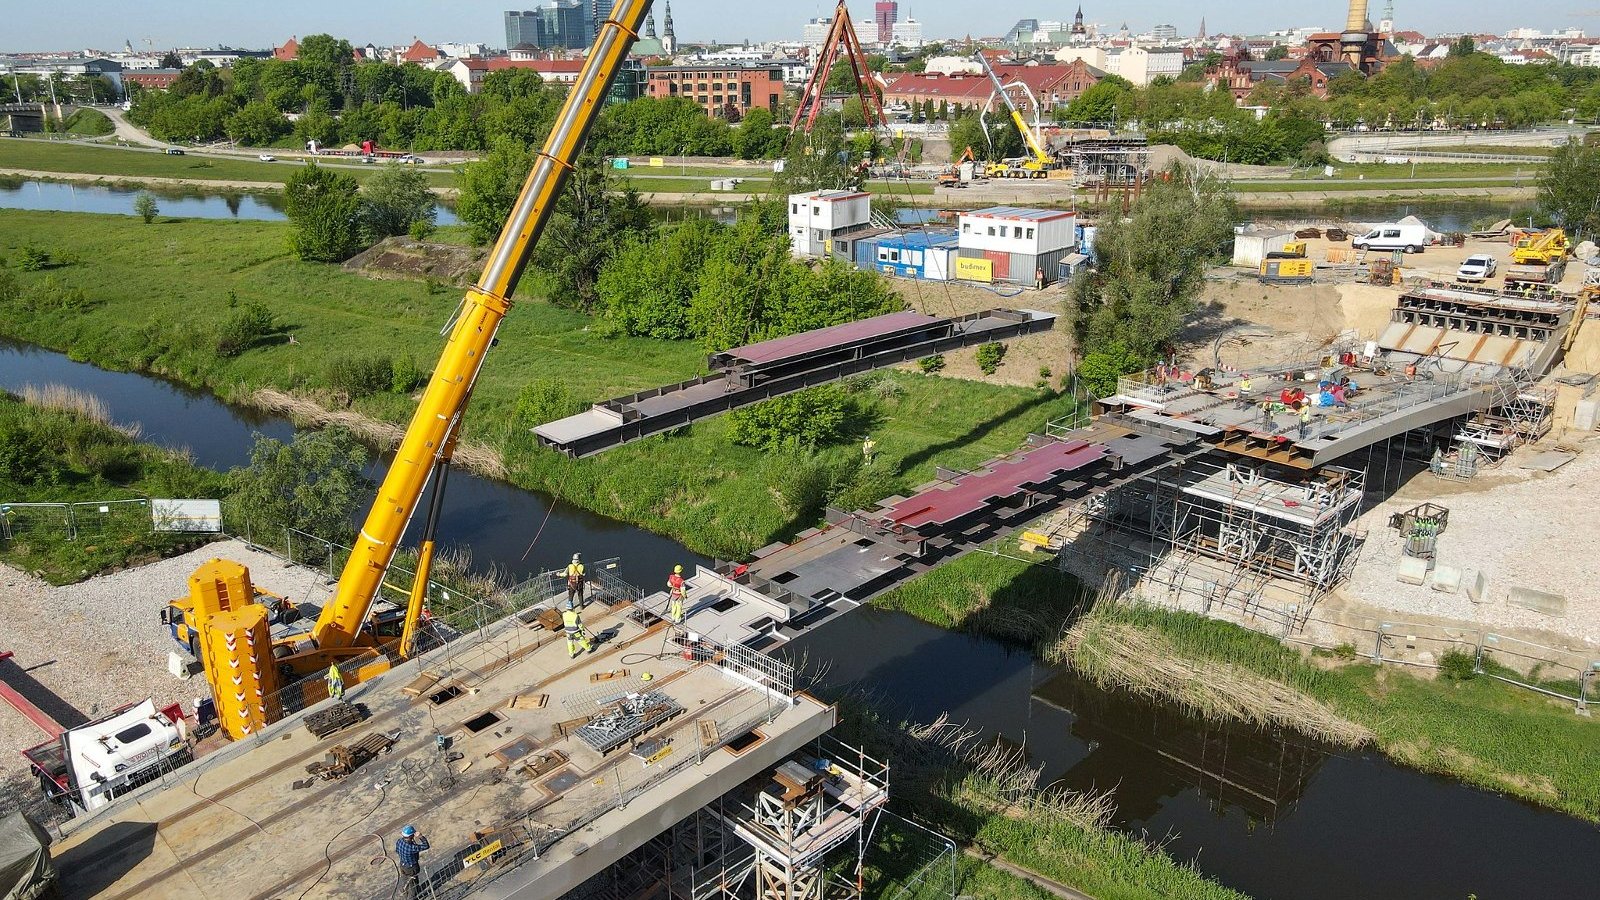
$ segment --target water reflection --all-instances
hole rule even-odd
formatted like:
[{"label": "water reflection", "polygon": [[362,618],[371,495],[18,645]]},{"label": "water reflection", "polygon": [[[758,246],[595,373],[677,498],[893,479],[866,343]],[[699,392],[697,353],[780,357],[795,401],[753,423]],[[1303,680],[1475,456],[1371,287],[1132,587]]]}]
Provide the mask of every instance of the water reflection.
[{"label": "water reflection", "polygon": [[[275,191],[230,191],[184,186],[143,187],[124,185],[91,185],[23,179],[19,180],[0,180],[0,208],[134,215],[133,200],[143,190],[156,196],[162,217],[272,221],[285,220],[281,196]],[[437,225],[452,225],[460,222],[451,208],[441,203],[437,209]]]}]

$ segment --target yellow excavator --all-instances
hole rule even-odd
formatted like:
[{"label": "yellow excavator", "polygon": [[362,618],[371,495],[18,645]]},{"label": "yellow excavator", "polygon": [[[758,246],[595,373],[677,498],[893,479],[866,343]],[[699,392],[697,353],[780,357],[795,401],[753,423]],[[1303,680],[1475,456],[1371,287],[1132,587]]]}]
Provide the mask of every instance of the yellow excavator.
[{"label": "yellow excavator", "polygon": [[[565,101],[479,278],[452,315],[445,347],[366,517],[334,592],[312,620],[306,612],[254,587],[245,565],[214,559],[192,574],[189,596],[171,603],[161,616],[174,635],[201,660],[213,692],[220,727],[235,739],[243,739],[283,716],[278,689],[339,664],[345,684],[354,683],[388,670],[391,659],[412,654],[434,551],[434,534],[451,457],[478,374],[512,303],[511,298],[590,129],[650,7],[650,0],[617,0]],[[431,481],[432,493],[415,576],[404,613],[378,595],[405,530]]]},{"label": "yellow excavator", "polygon": [[[993,83],[995,92],[1007,108],[1012,122],[1019,132],[1030,156],[991,161],[986,167],[986,174],[993,178],[1035,178],[1062,177],[1067,174],[1045,150],[1023,116],[1019,108],[982,52],[978,52],[973,55]],[[1023,88],[1032,101],[1034,108],[1038,109],[1037,99],[1032,97],[1031,92],[1024,83]]]}]

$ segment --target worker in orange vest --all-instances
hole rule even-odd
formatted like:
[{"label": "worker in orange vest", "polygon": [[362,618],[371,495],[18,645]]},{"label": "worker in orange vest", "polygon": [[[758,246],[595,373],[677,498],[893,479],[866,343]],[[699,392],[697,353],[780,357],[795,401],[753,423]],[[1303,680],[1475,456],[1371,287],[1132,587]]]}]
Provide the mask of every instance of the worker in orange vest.
[{"label": "worker in orange vest", "polygon": [[675,625],[681,625],[684,617],[684,601],[686,593],[685,580],[682,574],[684,568],[680,565],[675,565],[674,570],[667,580],[668,596],[667,619]]}]

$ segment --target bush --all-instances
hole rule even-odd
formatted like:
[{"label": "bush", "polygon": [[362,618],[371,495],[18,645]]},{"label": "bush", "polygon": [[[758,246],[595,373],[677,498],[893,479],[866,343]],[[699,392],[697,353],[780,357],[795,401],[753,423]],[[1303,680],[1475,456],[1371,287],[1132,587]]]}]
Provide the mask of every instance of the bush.
[{"label": "bush", "polygon": [[765,401],[728,414],[729,433],[734,443],[769,451],[786,449],[809,450],[835,443],[845,436],[849,422],[861,412],[854,399],[839,385],[824,385]]},{"label": "bush", "polygon": [[998,369],[1006,353],[1006,346],[998,342],[992,342],[981,346],[976,350],[975,360],[981,372],[986,375],[993,375]]},{"label": "bush", "polygon": [[835,487],[836,471],[827,461],[813,454],[786,454],[775,458],[769,483],[784,513],[793,519],[811,519],[820,511]]},{"label": "bush", "polygon": [[133,203],[133,211],[140,216],[145,224],[152,224],[159,214],[159,208],[155,197],[147,191],[140,191],[136,196]]},{"label": "bush", "polygon": [[419,369],[413,358],[409,356],[403,356],[396,359],[393,363],[390,390],[396,393],[407,394],[422,385],[426,379],[426,373]]},{"label": "bush", "polygon": [[408,233],[411,238],[415,240],[425,240],[432,236],[436,230],[436,224],[432,221],[420,219],[412,222],[408,229]]},{"label": "bush", "polygon": [[1473,655],[1461,650],[1452,649],[1441,655],[1439,662],[1439,672],[1444,678],[1454,681],[1467,681],[1476,677],[1476,665]]},{"label": "bush", "polygon": [[21,288],[15,274],[0,268],[0,303],[8,303],[18,298],[21,293]]},{"label": "bush", "polygon": [[219,354],[226,357],[235,357],[256,345],[270,334],[275,326],[273,315],[264,304],[252,302],[237,310],[223,323],[217,334],[216,349]]},{"label": "bush", "polygon": [[32,245],[25,245],[17,250],[15,266],[22,271],[28,272],[39,271],[49,267],[51,260],[50,253],[42,248]]},{"label": "bush", "polygon": [[932,375],[942,370],[945,366],[946,362],[943,355],[934,355],[919,359],[917,364],[921,372],[926,375]]},{"label": "bush", "polygon": [[393,367],[388,357],[376,354],[363,354],[335,358],[327,365],[326,378],[330,386],[346,394],[351,400],[390,389],[394,381]]},{"label": "bush", "polygon": [[22,295],[22,307],[30,311],[43,312],[77,312],[88,308],[90,303],[82,289],[67,284],[55,276],[51,275],[36,283]]}]

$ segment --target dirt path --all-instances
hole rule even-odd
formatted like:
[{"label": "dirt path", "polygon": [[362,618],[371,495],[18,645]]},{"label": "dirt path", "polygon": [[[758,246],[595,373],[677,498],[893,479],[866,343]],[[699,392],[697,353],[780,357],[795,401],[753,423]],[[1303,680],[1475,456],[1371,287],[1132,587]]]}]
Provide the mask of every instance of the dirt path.
[{"label": "dirt path", "polygon": [[1424,188],[1387,187],[1362,190],[1239,192],[1235,197],[1241,207],[1300,205],[1314,205],[1344,199],[1365,199],[1376,198],[1401,200],[1425,197],[1456,197],[1473,200],[1522,200],[1534,198],[1538,192],[1534,186],[1518,187],[1492,187],[1467,185],[1458,187]]}]

